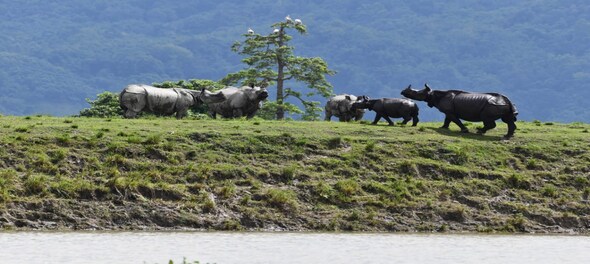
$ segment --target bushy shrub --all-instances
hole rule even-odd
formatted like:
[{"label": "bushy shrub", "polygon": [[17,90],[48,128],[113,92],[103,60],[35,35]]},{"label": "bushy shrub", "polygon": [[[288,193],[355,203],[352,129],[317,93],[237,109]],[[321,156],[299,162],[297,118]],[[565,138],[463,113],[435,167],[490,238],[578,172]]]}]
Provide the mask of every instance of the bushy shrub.
[{"label": "bushy shrub", "polygon": [[97,95],[97,100],[92,100],[88,98],[86,100],[91,106],[90,108],[86,108],[80,111],[79,115],[87,117],[111,117],[120,116],[124,113],[119,104],[119,97],[118,93],[115,93],[106,91]]}]

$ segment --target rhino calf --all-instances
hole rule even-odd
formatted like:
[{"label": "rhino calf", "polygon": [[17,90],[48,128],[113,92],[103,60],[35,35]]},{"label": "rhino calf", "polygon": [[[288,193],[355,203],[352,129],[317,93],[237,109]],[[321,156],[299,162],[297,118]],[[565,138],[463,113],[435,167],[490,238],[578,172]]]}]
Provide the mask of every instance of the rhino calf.
[{"label": "rhino calf", "polygon": [[219,91],[227,98],[225,101],[217,103],[209,104],[209,114],[212,118],[216,118],[219,115],[224,118],[239,118],[245,115],[248,119],[252,118],[261,107],[261,102],[269,96],[268,92],[265,88],[244,86],[239,88],[229,86]]},{"label": "rhino calf", "polygon": [[403,118],[402,124],[407,124],[411,119],[413,122],[412,126],[416,126],[419,121],[418,115],[419,113],[419,109],[416,103],[408,99],[392,98],[371,99],[365,98],[354,103],[353,104],[352,109],[368,109],[374,111],[376,114],[375,118],[372,124],[375,125],[383,117],[392,127],[394,124],[390,118]]},{"label": "rhino calf", "polygon": [[338,117],[340,122],[348,122],[354,118],[356,122],[362,119],[365,112],[365,109],[360,109],[352,110],[352,104],[357,101],[368,97],[364,96],[360,96],[358,97],[353,95],[343,94],[331,97],[328,101],[325,106],[325,121],[331,121],[332,116]]},{"label": "rhino calf", "polygon": [[137,84],[132,84],[124,88],[119,95],[120,106],[124,111],[124,118],[135,118],[139,112],[144,111],[162,115],[171,115],[175,113],[177,119],[183,118],[191,107],[204,103],[213,103],[225,100],[225,96],[221,93],[212,93],[203,88],[201,91],[179,88],[159,88],[147,85]]}]

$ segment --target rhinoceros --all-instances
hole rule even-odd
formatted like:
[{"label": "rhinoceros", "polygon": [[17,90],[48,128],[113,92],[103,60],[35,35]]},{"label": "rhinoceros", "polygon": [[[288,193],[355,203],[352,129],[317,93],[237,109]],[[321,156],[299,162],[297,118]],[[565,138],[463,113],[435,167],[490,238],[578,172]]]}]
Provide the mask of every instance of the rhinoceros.
[{"label": "rhinoceros", "polygon": [[348,122],[353,118],[357,121],[362,120],[365,110],[360,108],[355,110],[351,110],[352,104],[357,101],[368,97],[364,96],[357,96],[346,94],[332,96],[327,102],[325,106],[325,121],[331,121],[332,116],[338,117],[340,122]]},{"label": "rhinoceros", "polygon": [[217,114],[224,118],[238,118],[245,116],[248,118],[252,118],[259,109],[261,105],[261,101],[265,100],[269,95],[267,90],[265,88],[244,86],[240,88],[229,86],[219,91],[227,98],[224,101],[216,103],[209,104],[209,113],[212,118],[216,118]]},{"label": "rhinoceros", "polygon": [[392,127],[394,124],[390,118],[403,118],[402,124],[407,124],[411,119],[413,122],[412,126],[416,126],[419,121],[418,115],[419,113],[419,109],[416,103],[408,99],[392,98],[369,99],[367,96],[356,101],[352,106],[351,110],[364,109],[368,109],[374,111],[376,114],[375,118],[372,124],[376,125],[379,120],[383,117]]},{"label": "rhinoceros", "polygon": [[221,92],[215,93],[210,92],[203,88],[201,91],[192,90],[180,88],[159,88],[147,85],[139,84],[133,84],[125,87],[119,95],[120,105],[124,112],[124,118],[134,118],[140,112],[145,111],[157,114],[166,115],[171,115],[176,113],[176,118],[180,119],[184,117],[189,109],[194,106],[204,103],[206,104],[224,101],[225,97]]},{"label": "rhinoceros", "polygon": [[515,123],[518,112],[514,104],[506,96],[496,93],[475,93],[458,90],[449,90],[445,91],[439,90],[433,90],[425,83],[425,88],[421,90],[417,90],[411,89],[411,85],[401,92],[402,95],[411,99],[427,102],[429,107],[435,107],[445,114],[444,124],[441,128],[448,129],[451,121],[458,125],[463,133],[469,133],[468,129],[463,125],[460,119],[476,122],[483,121],[485,127],[477,129],[479,134],[483,134],[487,131],[496,127],[495,120],[500,119],[508,125],[508,132],[504,137],[505,139],[512,137],[516,129]]}]

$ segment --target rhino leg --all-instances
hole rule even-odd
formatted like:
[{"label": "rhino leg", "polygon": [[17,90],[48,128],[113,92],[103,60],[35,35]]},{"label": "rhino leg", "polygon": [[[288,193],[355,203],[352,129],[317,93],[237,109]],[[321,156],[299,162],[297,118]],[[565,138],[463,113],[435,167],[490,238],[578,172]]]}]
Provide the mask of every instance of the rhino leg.
[{"label": "rhino leg", "polygon": [[378,113],[377,112],[374,120],[372,123],[372,125],[377,125],[378,121],[381,119],[381,115]]},{"label": "rhino leg", "polygon": [[406,125],[412,118],[411,116],[405,116],[404,118],[403,116],[403,121],[401,123],[402,125]]},{"label": "rhino leg", "polygon": [[243,116],[243,112],[242,109],[234,109],[233,112],[233,117],[235,118],[239,118]]},{"label": "rhino leg", "polygon": [[187,115],[188,109],[185,109],[177,111],[176,116],[177,119],[181,119],[185,117]]},{"label": "rhino leg", "polygon": [[[464,125],[461,121],[460,119],[453,115],[447,115],[447,118],[451,120],[450,121],[454,122],[456,125],[460,127],[462,133],[469,133],[469,130]],[[445,120],[445,125],[446,123],[446,118]]]},{"label": "rhino leg", "polygon": [[482,128],[478,128],[477,131],[478,134],[484,134],[489,130],[495,128],[496,126],[495,120],[491,119],[486,119],[488,120],[484,120],[484,127]]},{"label": "rhino leg", "polygon": [[216,112],[215,111],[211,111],[211,109],[208,113],[209,115],[212,119],[216,119]]},{"label": "rhino leg", "polygon": [[394,122],[391,120],[389,116],[385,115],[383,115],[384,119],[387,121],[389,126],[394,126]]},{"label": "rhino leg", "polygon": [[124,114],[124,117],[127,118],[134,118],[136,117],[138,113],[130,109],[127,109]]},{"label": "rhino leg", "polygon": [[249,114],[248,114],[246,118],[249,119],[251,119],[255,116],[256,112],[254,112]]},{"label": "rhino leg", "polygon": [[360,121],[363,117],[364,113],[357,113],[355,116],[355,121]]},{"label": "rhino leg", "polygon": [[445,118],[443,126],[442,126],[439,128],[445,129],[449,129],[449,126],[451,122],[451,119],[445,116]]},{"label": "rhino leg", "polygon": [[352,116],[348,113],[347,113],[343,115],[344,121],[347,122],[351,121],[352,120]]},{"label": "rhino leg", "polygon": [[331,120],[332,115],[330,111],[328,110],[326,110],[325,113],[325,121],[326,121],[330,122]]},{"label": "rhino leg", "polygon": [[417,114],[413,116],[412,119],[413,123],[412,124],[413,127],[417,126],[417,125],[419,121],[418,115]]},{"label": "rhino leg", "polygon": [[514,133],[517,127],[516,127],[515,123],[514,119],[515,120],[514,116],[506,116],[508,117],[503,117],[502,120],[504,122],[508,125],[508,133],[503,137],[506,139],[508,139],[514,136]]}]

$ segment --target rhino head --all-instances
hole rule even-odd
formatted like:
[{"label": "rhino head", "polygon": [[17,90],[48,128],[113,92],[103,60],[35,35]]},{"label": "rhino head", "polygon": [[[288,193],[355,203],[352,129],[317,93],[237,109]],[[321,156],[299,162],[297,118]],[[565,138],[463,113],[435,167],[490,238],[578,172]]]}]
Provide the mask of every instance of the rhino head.
[{"label": "rhino head", "polygon": [[427,84],[425,84],[425,88],[421,90],[417,90],[411,89],[411,85],[410,85],[405,89],[401,92],[401,95],[410,99],[412,99],[420,101],[426,101],[428,97],[432,90],[431,89]]},{"label": "rhino head", "polygon": [[221,92],[214,93],[209,91],[205,88],[202,88],[200,92],[194,91],[192,91],[193,96],[196,104],[200,104],[202,103],[206,104],[217,103],[227,100],[226,99],[225,95]]},{"label": "rhino head", "polygon": [[360,95],[362,96],[358,96],[356,101],[352,103],[351,108],[352,111],[360,110],[364,109],[368,109],[372,108],[372,102],[371,102],[369,97],[364,95]]},{"label": "rhino head", "polygon": [[246,93],[247,96],[250,101],[261,101],[265,100],[269,96],[268,92],[266,88],[263,88],[255,86],[247,90]]}]

